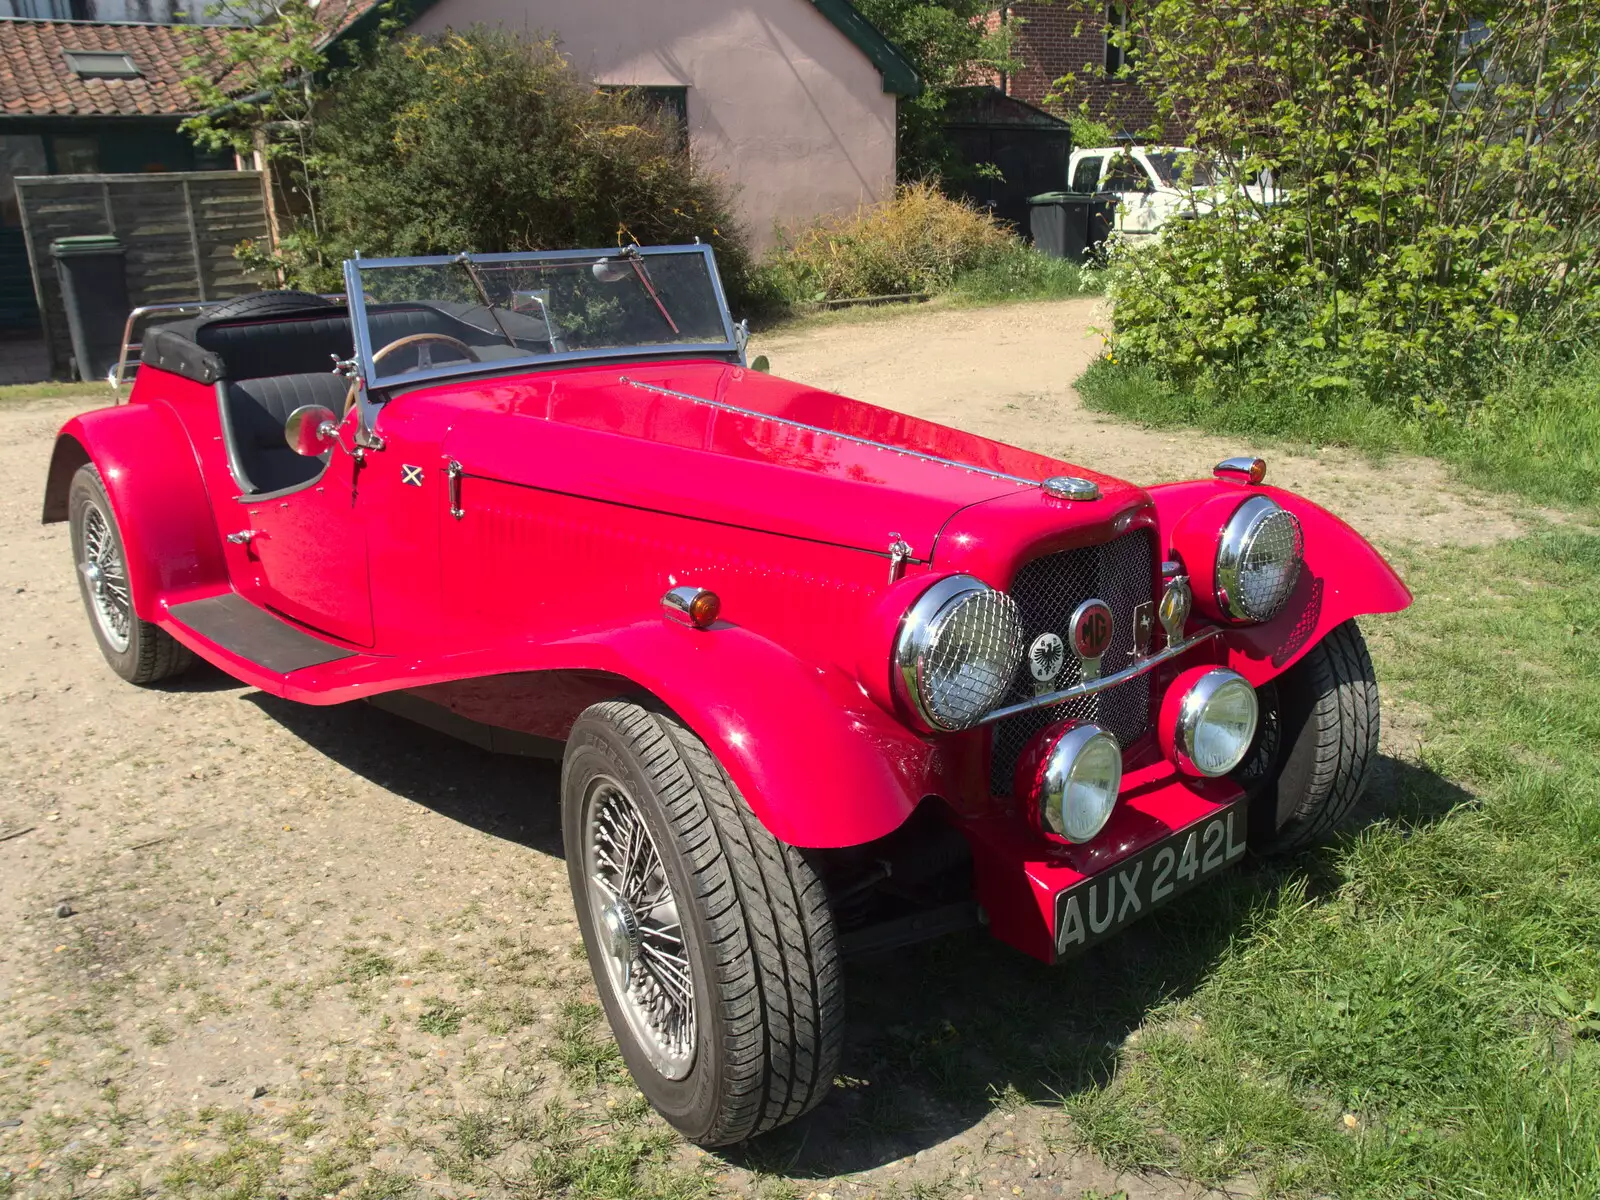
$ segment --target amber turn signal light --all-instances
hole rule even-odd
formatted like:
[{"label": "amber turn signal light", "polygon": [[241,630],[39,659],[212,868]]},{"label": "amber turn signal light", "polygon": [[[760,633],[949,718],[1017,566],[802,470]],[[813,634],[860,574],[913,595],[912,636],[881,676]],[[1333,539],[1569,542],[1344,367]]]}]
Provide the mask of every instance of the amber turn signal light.
[{"label": "amber turn signal light", "polygon": [[697,629],[705,629],[714,623],[720,614],[720,598],[714,591],[694,586],[680,586],[671,589],[663,595],[661,603],[666,616]]},{"label": "amber turn signal light", "polygon": [[1266,474],[1267,466],[1264,459],[1244,456],[1223,460],[1214,467],[1213,473],[1216,478],[1253,485],[1262,484]]}]

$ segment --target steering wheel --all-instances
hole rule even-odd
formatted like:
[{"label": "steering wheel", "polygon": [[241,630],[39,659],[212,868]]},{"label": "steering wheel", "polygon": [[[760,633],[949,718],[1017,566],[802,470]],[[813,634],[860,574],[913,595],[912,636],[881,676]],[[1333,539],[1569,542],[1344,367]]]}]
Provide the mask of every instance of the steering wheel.
[{"label": "steering wheel", "polygon": [[[401,337],[387,344],[373,355],[374,366],[387,355],[409,346],[437,342],[445,344],[471,362],[481,361],[471,346],[449,335],[425,332]],[[354,379],[346,397],[343,409],[344,414],[348,414],[356,402],[360,386]],[[432,367],[431,354],[425,348],[418,351],[418,363],[411,371]]]},{"label": "steering wheel", "polygon": [[[414,345],[422,347],[429,343],[441,343],[449,347],[471,362],[481,361],[471,346],[452,336],[437,333],[425,332],[401,337],[389,343],[373,355],[374,366],[393,352]],[[425,348],[418,350],[418,364],[410,370],[427,369],[433,365],[429,351]]]}]

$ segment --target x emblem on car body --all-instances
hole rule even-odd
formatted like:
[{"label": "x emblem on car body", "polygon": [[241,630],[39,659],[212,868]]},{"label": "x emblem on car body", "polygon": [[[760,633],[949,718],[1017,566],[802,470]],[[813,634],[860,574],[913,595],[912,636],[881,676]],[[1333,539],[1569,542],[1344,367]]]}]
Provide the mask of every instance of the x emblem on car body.
[{"label": "x emblem on car body", "polygon": [[423,482],[423,468],[418,466],[402,464],[402,481],[404,485],[420,487]]}]

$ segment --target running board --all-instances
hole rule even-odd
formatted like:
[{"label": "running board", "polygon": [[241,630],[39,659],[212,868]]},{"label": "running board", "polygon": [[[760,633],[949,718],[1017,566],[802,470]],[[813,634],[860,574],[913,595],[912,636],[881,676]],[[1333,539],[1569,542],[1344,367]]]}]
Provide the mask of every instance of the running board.
[{"label": "running board", "polygon": [[281,676],[302,669],[353,657],[358,652],[319,639],[250,602],[234,591],[224,594],[174,605],[167,610],[173,620],[209,643],[266,671]]}]

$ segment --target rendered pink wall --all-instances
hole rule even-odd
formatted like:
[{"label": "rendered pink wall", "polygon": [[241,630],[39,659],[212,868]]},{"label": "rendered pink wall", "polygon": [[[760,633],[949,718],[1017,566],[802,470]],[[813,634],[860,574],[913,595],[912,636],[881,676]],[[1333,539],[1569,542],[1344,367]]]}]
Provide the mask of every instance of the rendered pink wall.
[{"label": "rendered pink wall", "polygon": [[756,251],[770,246],[776,230],[885,198],[892,193],[895,167],[895,97],[883,91],[883,78],[866,56],[806,0],[505,0],[438,0],[411,27],[425,35],[482,24],[533,37],[554,36],[575,65],[603,83],[686,87],[691,147],[700,165],[723,176],[732,187],[736,210]]}]

